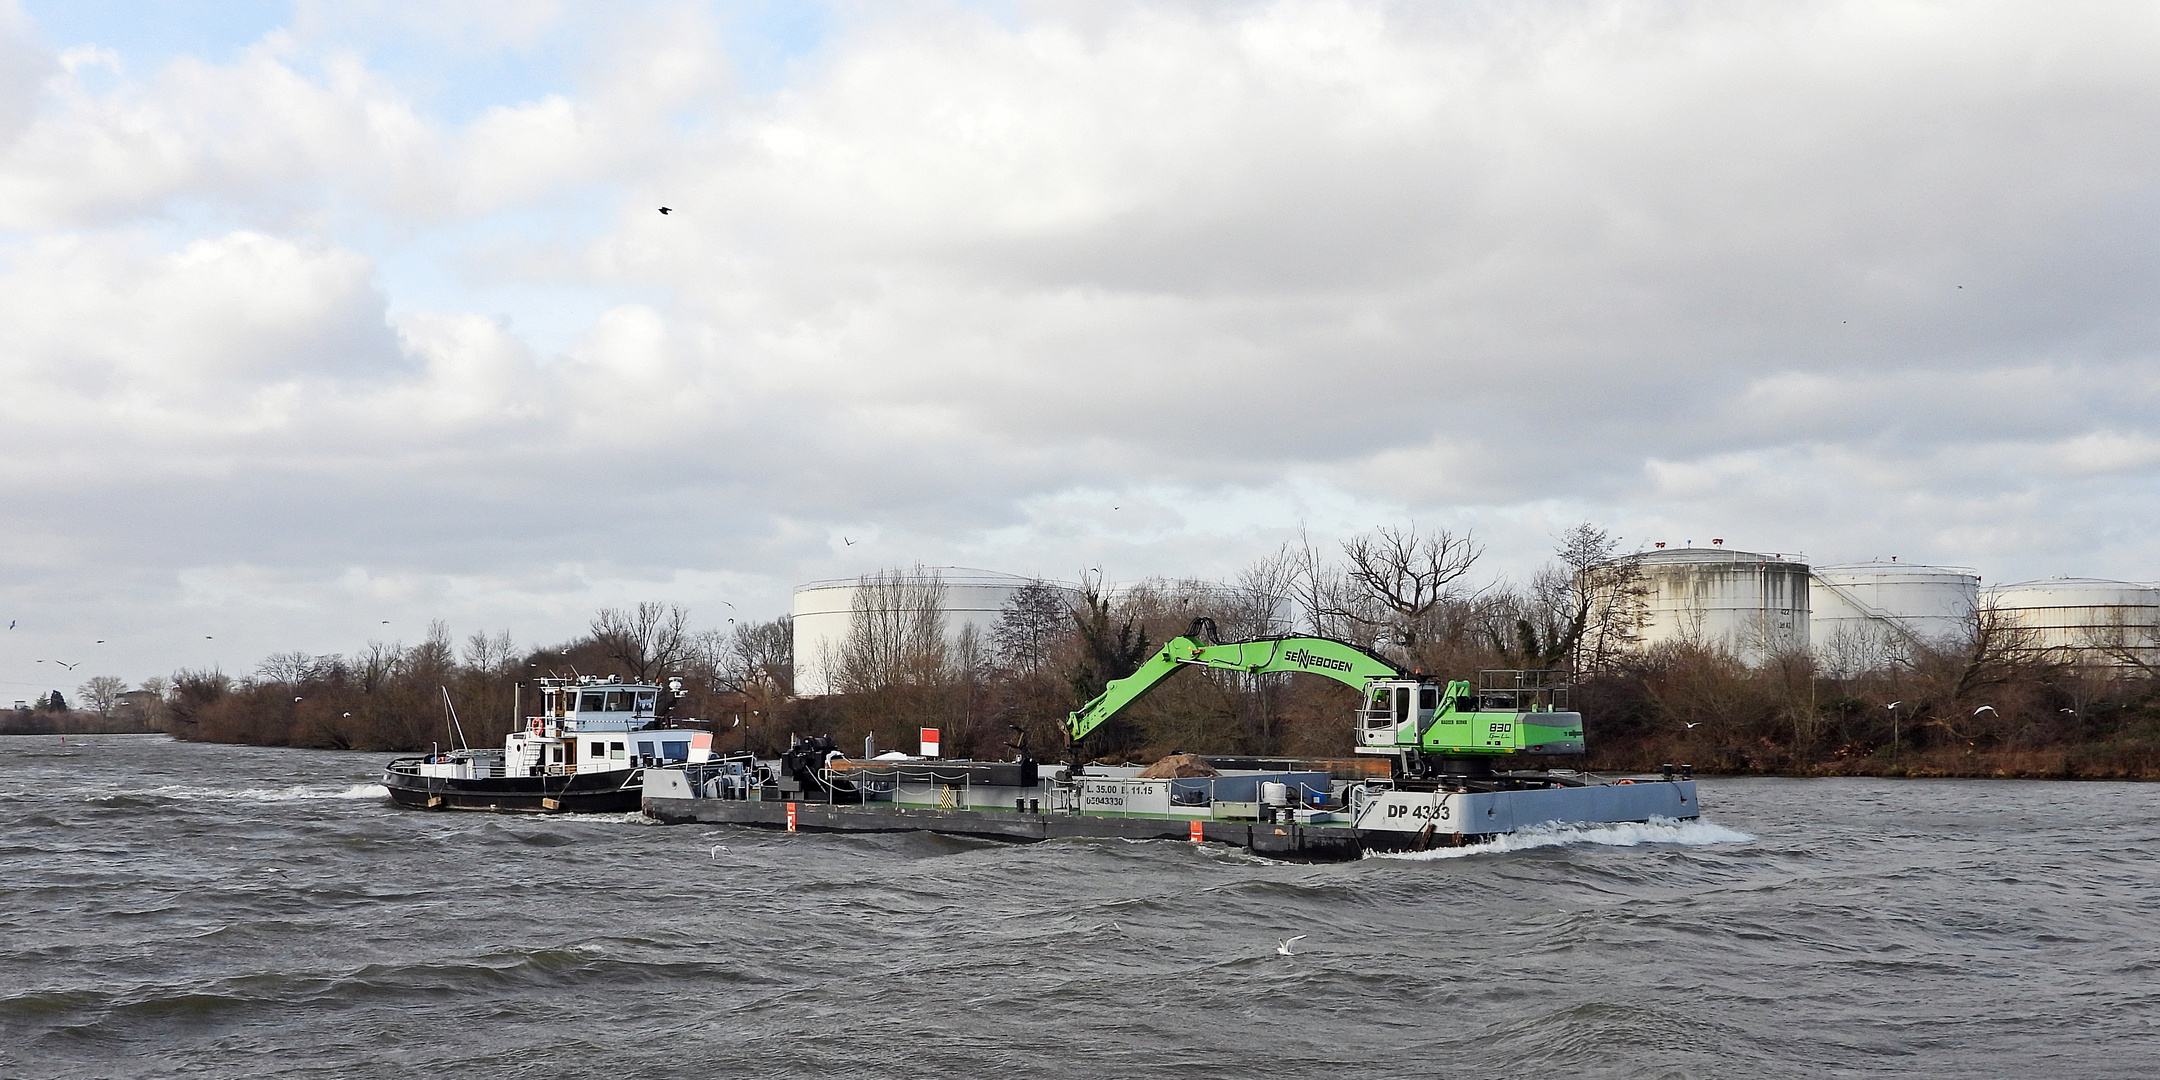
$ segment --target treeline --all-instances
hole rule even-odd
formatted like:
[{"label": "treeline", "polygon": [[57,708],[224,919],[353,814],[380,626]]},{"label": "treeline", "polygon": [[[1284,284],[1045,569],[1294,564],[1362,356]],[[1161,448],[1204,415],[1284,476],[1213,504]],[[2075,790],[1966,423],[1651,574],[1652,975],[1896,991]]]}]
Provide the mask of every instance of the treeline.
[{"label": "treeline", "polygon": [[694,633],[683,608],[646,602],[628,610],[607,609],[595,616],[588,635],[553,648],[519,649],[508,633],[474,633],[458,644],[440,621],[418,645],[374,643],[351,655],[286,653],[267,658],[251,675],[236,678],[216,671],[181,671],[172,678],[165,696],[166,728],[177,738],[201,741],[371,751],[406,751],[458,745],[499,746],[521,712],[538,711],[537,677],[574,675],[621,676],[632,682],[680,678],[684,692],[663,699],[676,716],[701,718],[729,729],[735,716],[762,722],[792,690],[787,619]]},{"label": "treeline", "polygon": [[[1330,547],[1291,543],[1223,581],[1156,579],[1113,590],[1089,575],[1077,587],[1040,583],[1017,590],[989,629],[949,625],[944,583],[924,567],[868,574],[858,582],[849,636],[828,656],[794,657],[788,619],[694,631],[685,609],[656,603],[598,613],[584,637],[556,647],[520,651],[505,634],[474,634],[458,645],[439,624],[420,645],[373,645],[352,656],[276,655],[246,678],[182,671],[165,696],[170,728],[179,738],[368,750],[410,750],[453,741],[446,696],[473,745],[497,744],[513,721],[513,699],[537,675],[579,673],[684,683],[674,713],[711,722],[724,749],[781,750],[793,734],[830,734],[851,750],[873,735],[882,748],[912,748],[918,727],[939,727],[947,756],[1007,757],[1023,737],[1044,757],[1064,753],[1062,718],[1206,616],[1226,640],[1306,633],[1360,643],[1432,677],[1474,678],[1480,669],[1561,668],[1573,672],[1573,703],[1586,717],[1590,768],[1643,769],[1674,761],[1717,772],[1979,776],[2160,777],[2160,681],[2131,654],[2105,664],[2047,649],[1989,609],[1975,612],[1963,638],[1937,643],[1885,643],[1832,656],[1794,649],[1750,665],[1716,644],[1640,644],[1648,595],[1641,572],[1602,530],[1583,524],[1564,536],[1548,567],[1523,583],[1476,579],[1480,545],[1444,530],[1385,527]],[[1175,678],[1089,738],[1089,757],[1142,761],[1176,751],[1341,758],[1351,753],[1354,690],[1315,676],[1238,674],[1194,669]],[[816,666],[835,694],[800,698],[793,692],[797,663]]]},{"label": "treeline", "polygon": [[146,733],[162,730],[164,679],[151,679],[149,689],[129,691],[124,680],[108,676],[92,677],[78,688],[80,708],[70,703],[62,692],[56,689],[33,700],[18,702],[16,708],[0,711],[0,735],[33,734],[97,734]]},{"label": "treeline", "polygon": [[[1725,773],[2160,778],[2160,683],[2146,649],[2053,650],[1991,608],[1974,611],[1962,636],[1939,642],[1837,642],[1824,651],[1787,650],[1750,665],[1721,645],[1687,641],[1643,645],[1649,593],[1641,568],[1604,532],[1585,523],[1563,537],[1550,564],[1525,583],[1473,579],[1482,548],[1450,532],[1384,527],[1326,550],[1310,543],[1289,544],[1225,581],[1155,579],[1111,593],[1090,577],[1075,591],[1044,584],[1020,590],[988,634],[944,632],[940,583],[923,568],[862,578],[848,644],[823,662],[840,695],[794,702],[781,715],[795,731],[831,732],[850,748],[869,735],[911,741],[916,725],[942,727],[946,754],[1003,756],[1023,731],[1037,749],[1062,746],[1060,719],[1206,615],[1227,640],[1296,633],[1365,644],[1414,672],[1466,680],[1487,669],[1560,668],[1573,673],[1572,704],[1586,716],[1587,768],[1641,770],[1672,762]],[[1175,751],[1340,758],[1352,752],[1354,690],[1312,675],[1250,675],[1193,669],[1176,677],[1089,738],[1089,754],[1116,760],[1148,760]]]}]

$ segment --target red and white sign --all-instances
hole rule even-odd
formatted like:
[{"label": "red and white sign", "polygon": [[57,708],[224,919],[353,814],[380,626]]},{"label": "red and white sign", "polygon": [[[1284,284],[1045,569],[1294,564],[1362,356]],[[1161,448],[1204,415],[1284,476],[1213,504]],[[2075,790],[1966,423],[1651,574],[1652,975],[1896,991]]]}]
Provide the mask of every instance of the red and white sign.
[{"label": "red and white sign", "polygon": [[1190,841],[1194,843],[1204,842],[1204,834],[1203,823],[1199,820],[1192,820],[1189,824],[1189,831]]},{"label": "red and white sign", "polygon": [[920,755],[924,757],[940,757],[940,729],[927,727],[920,729]]},{"label": "red and white sign", "polygon": [[797,832],[797,803],[791,801],[786,804],[786,832]]}]

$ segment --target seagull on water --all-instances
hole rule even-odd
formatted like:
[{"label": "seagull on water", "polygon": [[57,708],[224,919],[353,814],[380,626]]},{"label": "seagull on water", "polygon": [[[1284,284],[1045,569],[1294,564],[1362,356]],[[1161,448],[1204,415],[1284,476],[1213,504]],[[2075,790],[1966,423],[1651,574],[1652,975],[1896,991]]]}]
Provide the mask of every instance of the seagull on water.
[{"label": "seagull on water", "polygon": [[1292,945],[1297,941],[1302,940],[1310,935],[1298,935],[1285,939],[1280,939],[1278,943],[1277,956],[1294,956]]}]

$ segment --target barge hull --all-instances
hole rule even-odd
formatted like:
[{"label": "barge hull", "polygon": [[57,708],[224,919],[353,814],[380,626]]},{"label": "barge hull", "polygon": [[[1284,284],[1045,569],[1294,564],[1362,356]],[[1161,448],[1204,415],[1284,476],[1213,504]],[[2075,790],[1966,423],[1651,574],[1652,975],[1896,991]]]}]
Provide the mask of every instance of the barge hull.
[{"label": "barge hull", "polygon": [[574,776],[567,785],[562,777],[474,779],[414,776],[389,772],[383,780],[397,806],[419,809],[499,811],[542,813],[625,813],[639,811],[643,787],[635,781],[625,786],[621,774],[598,774],[582,786]]},{"label": "barge hull", "polygon": [[808,802],[754,801],[647,796],[644,801],[645,813],[666,824],[726,824],[789,829],[791,813],[793,831],[846,832],[906,832],[917,831],[1021,843],[1073,837],[1192,841],[1197,824],[1201,841],[1235,845],[1272,857],[1319,860],[1355,859],[1362,851],[1356,830],[1347,827],[1216,820],[985,811],[878,805],[842,805]]}]

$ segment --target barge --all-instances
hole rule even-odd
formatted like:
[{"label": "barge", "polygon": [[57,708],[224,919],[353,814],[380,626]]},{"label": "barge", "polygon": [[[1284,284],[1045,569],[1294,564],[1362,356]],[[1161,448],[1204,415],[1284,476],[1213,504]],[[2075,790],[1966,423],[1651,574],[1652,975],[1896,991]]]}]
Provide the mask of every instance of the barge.
[{"label": "barge", "polygon": [[[1046,767],[1032,787],[980,782],[986,773],[1021,771],[1019,762],[924,761],[920,763],[835,762],[834,781],[858,791],[781,790],[778,783],[758,779],[774,766],[731,763],[666,768],[647,773],[644,812],[663,823],[729,824],[804,832],[928,832],[1025,843],[1081,837],[1225,843],[1276,859],[1349,860],[1372,851],[1400,851],[1475,844],[1527,827],[1694,819],[1699,815],[1695,781],[1684,772],[1613,779],[1547,774],[1521,779],[1495,775],[1483,790],[1401,789],[1388,779],[1333,780],[1325,772],[1303,772],[1324,782],[1316,788],[1297,773],[1229,771],[1213,777],[1142,779],[1131,768],[1088,767],[1078,774]],[[1253,800],[1215,797],[1245,787],[1256,789]],[[896,773],[890,784],[863,776],[882,772]]]},{"label": "barge", "polygon": [[[1696,819],[1701,812],[1690,768],[1668,764],[1656,775],[1609,779],[1562,768],[1517,766],[1585,752],[1583,717],[1567,708],[1568,685],[1560,672],[1537,670],[1485,671],[1475,681],[1426,679],[1361,646],[1329,638],[1284,636],[1223,643],[1205,618],[1065,719],[1071,764],[1038,763],[1022,744],[1015,762],[939,760],[928,738],[924,756],[850,760],[826,737],[796,740],[778,760],[688,764],[650,772],[642,806],[658,821],[760,826],[798,831],[926,831],[1026,842],[1081,836],[1231,843],[1263,855],[1317,859],[1356,857],[1364,852],[1475,844],[1522,828]],[[1305,671],[1357,688],[1354,757],[1336,762],[1168,759],[1147,768],[1079,763],[1082,741],[1173,674],[1194,667],[1256,675]]]}]

